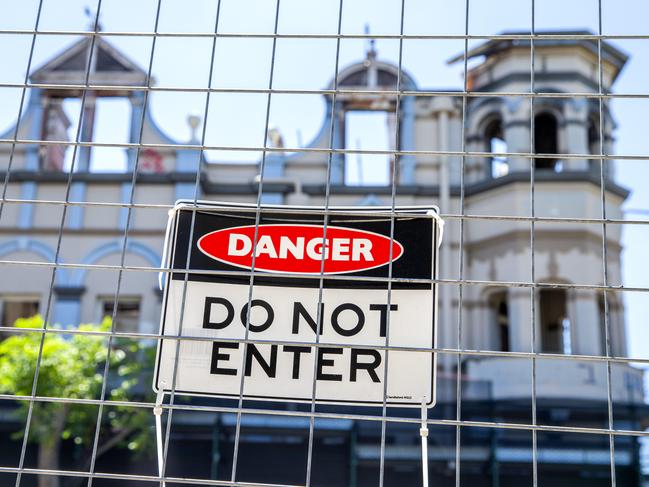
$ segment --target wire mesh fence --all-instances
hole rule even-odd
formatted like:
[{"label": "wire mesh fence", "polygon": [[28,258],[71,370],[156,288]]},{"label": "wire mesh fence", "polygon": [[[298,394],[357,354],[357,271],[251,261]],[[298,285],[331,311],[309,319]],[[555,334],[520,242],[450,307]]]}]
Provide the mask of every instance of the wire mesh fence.
[{"label": "wire mesh fence", "polygon": [[[538,30],[535,17],[545,1],[531,0],[516,18],[516,33],[472,32],[472,8],[484,13],[482,2],[468,1],[453,7],[458,33],[414,32],[405,24],[431,7],[412,0],[388,2],[378,14],[369,6],[353,9],[343,0],[311,5],[328,11],[330,32],[308,30],[310,16],[285,0],[260,5],[268,24],[265,30],[223,20],[252,15],[219,0],[201,21],[212,30],[175,29],[162,0],[149,4],[146,29],[106,31],[100,20],[107,7],[129,16],[129,8],[98,0],[88,30],[49,28],[54,1],[40,0],[33,7],[34,25],[2,27],[0,34],[27,46],[11,59],[24,66],[21,79],[0,81],[0,90],[11,90],[15,124],[0,139],[2,190],[0,206],[1,327],[4,357],[26,356],[22,382],[8,379],[19,372],[3,362],[0,399],[9,412],[3,431],[21,433],[4,447],[0,468],[3,484],[138,485],[418,485],[420,411],[389,406],[386,388],[381,406],[358,408],[326,405],[317,402],[315,373],[309,404],[273,404],[245,399],[243,373],[237,399],[190,398],[176,392],[176,374],[161,404],[150,390],[153,350],[164,335],[157,329],[161,302],[155,288],[159,273],[167,281],[174,268],[162,259],[167,218],[178,198],[190,199],[196,213],[202,199],[254,203],[255,232],[274,204],[315,204],[326,229],[336,206],[380,202],[393,224],[405,204],[437,204],[446,227],[438,277],[417,282],[440,287],[438,340],[433,348],[391,345],[388,333],[379,351],[437,354],[437,405],[428,411],[430,478],[444,485],[542,484],[559,479],[590,481],[599,485],[643,485],[642,455],[647,415],[642,370],[649,356],[628,352],[624,296],[645,297],[649,285],[622,279],[621,232],[648,225],[641,212],[631,219],[620,209],[629,192],[617,183],[614,164],[644,162],[647,152],[617,153],[613,146],[613,102],[641,103],[649,93],[610,91],[628,56],[614,48],[616,42],[646,41],[649,35],[605,31],[607,4],[601,0],[588,2],[594,32]],[[451,89],[419,89],[407,72],[410,42],[422,43],[423,58],[444,41],[460,48],[461,84]],[[273,120],[298,108],[277,109],[276,99],[325,98],[324,125],[312,144],[273,140]],[[162,135],[151,120],[151,97],[191,95],[200,102],[187,143]],[[200,79],[153,83],[161,43],[200,40],[203,48],[185,54],[207,67]],[[126,97],[131,105],[129,135],[122,141],[94,139],[95,110],[104,97]],[[346,111],[387,111],[387,148],[355,147],[344,125]],[[326,88],[316,89],[301,68],[285,71],[282,50],[290,43],[328,42],[330,55],[309,60],[332,80]],[[226,271],[191,268],[187,259],[177,344],[212,339],[182,334],[186,286],[192,273],[248,279],[248,312],[242,344],[288,344],[251,337],[251,305],[259,270]],[[264,79],[239,77],[229,87],[220,82],[222,56],[237,56],[237,42],[265,42],[257,56]],[[56,62],[36,70],[35,53],[52,38],[78,41]],[[383,33],[358,33],[347,26],[345,16],[395,19]],[[139,71],[108,43],[122,38],[146,44]],[[92,152],[112,148],[123,152],[124,170],[99,169]],[[74,364],[56,360],[69,352],[72,362],[87,362],[89,383],[73,378],[70,388],[60,379]],[[155,412],[162,418],[158,464],[128,460],[139,450],[156,450]],[[385,157],[385,183],[369,186],[358,180],[360,172],[378,171],[371,157]],[[365,58],[354,73],[343,62],[353,41],[366,44]],[[232,97],[255,97],[255,109],[229,110]],[[377,61],[374,42],[385,43],[391,62]],[[389,307],[394,278],[391,264],[383,283]],[[105,326],[83,327],[78,322],[108,315]],[[60,115],[68,99],[76,99],[76,116]],[[330,275],[319,274],[318,310]],[[25,318],[37,310],[43,318],[13,326],[13,318]],[[347,345],[321,341],[317,333],[307,348]],[[122,443],[127,451],[107,462],[107,453]],[[283,16],[293,15],[293,29],[282,30]],[[358,173],[350,177],[353,158],[359,158]],[[64,118],[66,137],[54,132]],[[246,139],[235,133],[241,128],[255,134]],[[236,127],[216,121],[218,111]],[[84,347],[94,350],[92,357],[76,353]],[[626,319],[641,320],[635,307]],[[354,275],[334,277],[354,282]]]}]

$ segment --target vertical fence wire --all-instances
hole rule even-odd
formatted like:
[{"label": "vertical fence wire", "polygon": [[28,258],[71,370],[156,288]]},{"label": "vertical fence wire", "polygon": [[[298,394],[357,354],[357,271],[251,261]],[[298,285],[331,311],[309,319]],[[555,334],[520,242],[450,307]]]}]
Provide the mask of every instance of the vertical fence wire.
[{"label": "vertical fence wire", "polygon": [[[327,212],[330,206],[332,172],[335,126],[335,122],[338,115],[336,111],[337,102],[336,98],[338,85],[341,38],[344,0],[339,0],[338,11],[336,48],[333,81],[333,87],[334,91],[332,95],[329,129],[329,135],[328,146],[330,150],[327,156],[326,186],[325,190],[324,205],[322,248],[325,249],[329,217]],[[307,445],[307,456],[305,482],[306,487],[311,485],[314,446],[315,436],[315,420],[317,385],[317,359],[314,359],[312,371],[312,385],[308,436]],[[316,323],[315,342],[316,346],[320,343],[320,331],[324,325],[323,306],[323,299],[325,260],[325,254],[323,250],[320,265],[320,274],[318,286],[318,300],[316,310]],[[317,353],[317,346],[313,353]]]},{"label": "vertical fence wire", "polygon": [[[390,239],[386,303],[387,307],[385,346],[389,347],[391,317],[389,312],[392,302],[393,258],[393,246],[395,230],[395,218],[396,204],[399,155],[395,153],[392,158],[391,165],[390,198],[390,224],[389,235]],[[384,352],[383,391],[381,418],[380,455],[379,460],[379,487],[383,487],[385,480],[385,456],[386,446],[388,383],[389,349]],[[399,149],[401,139],[400,135],[401,119],[400,113],[402,76],[403,46],[403,39],[399,38],[399,42],[397,79],[396,83],[397,93],[395,103],[395,114],[396,118],[395,125],[394,144],[395,149]],[[400,37],[404,32],[405,0],[401,0],[400,9]]]},{"label": "vertical fence wire", "polygon": [[[253,252],[252,257],[247,306],[244,340],[241,363],[241,378],[239,387],[238,410],[236,417],[236,424],[231,475],[231,480],[234,484],[236,478],[238,457],[241,440],[241,427],[244,393],[245,375],[244,371],[248,347],[248,340],[250,332],[256,260],[257,252]],[[252,242],[253,248],[257,248],[262,209],[261,209],[265,175],[265,170],[267,158],[268,132],[270,120],[271,102],[272,95],[269,91],[267,97],[263,137],[264,142],[261,161],[259,167],[259,179],[255,215],[254,232]],[[280,11],[280,0],[276,0],[274,20],[274,36],[272,42],[272,47],[269,74],[268,89],[272,90],[274,81],[277,40],[276,36],[278,32]]]},{"label": "vertical fence wire", "polygon": [[[532,353],[531,362],[531,424],[536,426],[537,422],[537,362],[534,354],[537,349],[536,316],[536,308],[537,292],[535,288],[530,288],[530,348]],[[536,214],[535,203],[535,191],[536,159],[532,157],[530,161],[530,263],[530,282],[536,282],[535,244],[535,223],[534,218]],[[535,0],[531,0],[531,27],[530,50],[530,92],[534,93],[535,81],[535,50],[534,45],[536,5]],[[537,431],[532,429],[532,481],[533,487],[537,487],[538,483],[538,444]],[[529,103],[530,115],[530,123],[529,150],[532,154],[536,153],[535,120],[535,112],[534,97],[530,97]]]},{"label": "vertical fence wire", "polygon": [[13,137],[7,167],[3,184],[2,197],[0,201],[0,222],[2,219],[3,209],[4,209],[10,177],[14,161],[16,143],[20,126],[20,122],[23,110],[27,92],[27,87],[31,70],[33,58],[43,5],[44,0],[39,0],[36,16],[34,31],[32,35],[28,59],[23,84],[21,91],[19,107],[16,116],[16,125],[13,132]]},{"label": "vertical fence wire", "polygon": [[[160,469],[162,473],[159,483],[161,487],[165,485],[166,470],[168,463],[168,455],[172,429],[173,407],[175,401],[181,340],[173,340],[174,348],[174,361],[169,396],[169,405],[163,445],[163,463]],[[196,210],[191,213],[191,229],[188,236],[188,247],[186,257],[186,263],[184,271],[178,328],[178,336],[182,336],[183,325],[186,309],[188,280],[191,263],[191,243],[194,237],[194,225],[196,217]],[[214,23],[214,36],[212,40],[208,81],[208,87],[212,87],[216,54],[217,35],[219,31],[219,24],[221,12],[222,0],[217,0]],[[204,160],[202,151],[198,152],[197,169],[194,181],[192,204],[195,210],[198,206],[198,201],[200,193],[200,183]],[[201,145],[205,145],[207,130],[211,91],[206,93],[205,105],[203,113],[203,126],[201,134]],[[166,278],[167,285],[171,285],[171,273],[167,273]]]},{"label": "vertical fence wire", "polygon": [[[458,424],[455,429],[455,487],[461,487],[461,429],[460,422],[462,418],[462,356],[461,352],[456,355],[456,420]],[[468,61],[469,55],[468,40],[470,21],[470,0],[465,0],[464,11],[464,33],[466,37],[464,41],[463,66],[463,86],[464,92],[468,92]],[[463,336],[463,308],[464,286],[460,283],[458,284],[457,345],[458,350],[462,350]],[[458,277],[461,282],[464,277],[464,234],[465,228],[464,219],[460,218],[459,223]],[[463,153],[461,157],[460,178],[460,216],[465,215],[465,187],[466,157]],[[466,96],[462,96],[461,121],[461,152],[466,152],[466,126],[467,100]],[[450,303],[451,299],[447,299],[445,303]],[[449,326],[446,322],[441,326]],[[442,276],[447,279],[452,276]],[[450,317],[450,310],[446,311]]]},{"label": "vertical fence wire", "polygon": [[[54,289],[60,255],[68,206],[66,204],[61,210],[61,217],[57,237],[57,241],[54,259],[55,265],[52,269],[42,330],[39,345],[31,393],[25,425],[18,469],[15,486],[19,487],[21,483],[28,442],[29,441],[31,424],[37,391],[43,353],[52,305]],[[85,71],[84,87],[87,89],[82,92],[79,118],[76,129],[75,141],[79,143],[82,133],[82,126],[85,116],[84,112],[93,62],[94,49],[97,37],[96,35],[91,37]],[[72,179],[78,157],[78,145],[74,145],[71,167],[66,181],[65,192],[65,202],[69,201]],[[93,28],[97,35],[102,0],[98,0]]]},{"label": "vertical fence wire", "polygon": [[[614,429],[611,369],[611,361],[606,359],[606,380],[608,429]],[[608,294],[605,289],[603,293],[604,308],[605,354],[608,359],[611,355],[611,338]],[[603,221],[602,226],[602,278],[605,286],[609,284],[608,265],[608,250],[607,225]],[[606,184],[607,180],[604,159],[599,158],[601,214],[602,218],[606,218]],[[617,487],[615,456],[615,436],[610,433],[609,438],[610,465],[611,487]],[[603,77],[602,44],[601,38],[597,42],[597,82],[599,94],[604,92]],[[605,120],[603,116],[603,101],[600,96],[598,103],[599,132],[598,134],[600,154],[604,155],[604,128]],[[597,8],[598,34],[602,36],[602,0],[598,0]]]},{"label": "vertical fence wire", "polygon": [[[95,469],[103,416],[104,404],[108,382],[108,377],[118,314],[118,305],[120,301],[120,296],[129,236],[129,230],[131,225],[133,208],[129,206],[126,210],[127,214],[120,257],[120,267],[118,271],[116,289],[113,301],[113,307],[111,315],[111,326],[107,344],[107,351],[102,376],[100,398],[90,460],[89,471],[92,475]],[[130,184],[129,204],[133,204],[135,195],[137,174],[138,174],[140,155],[140,146],[135,151],[135,156],[132,176]],[[141,145],[146,115],[148,96],[149,91],[144,91],[142,111],[139,123],[138,140]],[[157,38],[153,36],[151,40],[151,50],[149,58],[146,79],[147,86],[151,85],[153,63]],[[156,12],[154,26],[154,33],[158,30],[162,0],[157,0]],[[89,476],[87,486],[92,487],[93,477]]]}]

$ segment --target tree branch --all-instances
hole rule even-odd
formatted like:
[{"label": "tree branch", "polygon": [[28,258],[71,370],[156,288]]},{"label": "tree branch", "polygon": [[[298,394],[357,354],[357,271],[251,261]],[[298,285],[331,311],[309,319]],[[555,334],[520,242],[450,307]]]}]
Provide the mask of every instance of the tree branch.
[{"label": "tree branch", "polygon": [[96,459],[114,447],[120,442],[129,436],[135,429],[134,427],[129,427],[121,430],[115,435],[101,445],[97,448]]},{"label": "tree branch", "polygon": [[[98,458],[110,450],[131,434],[137,428],[133,427],[128,427],[121,430],[101,445],[99,445],[96,452],[95,459]],[[82,477],[78,477],[73,479],[71,485],[73,486],[77,486],[81,485],[84,479]],[[84,471],[89,471],[92,459],[93,458],[89,458],[86,462],[84,467]]]}]

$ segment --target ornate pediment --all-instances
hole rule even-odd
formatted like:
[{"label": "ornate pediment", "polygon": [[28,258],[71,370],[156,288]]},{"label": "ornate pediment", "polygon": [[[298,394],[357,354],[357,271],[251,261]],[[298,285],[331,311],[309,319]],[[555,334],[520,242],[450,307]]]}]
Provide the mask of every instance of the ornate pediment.
[{"label": "ornate pediment", "polygon": [[[76,84],[85,83],[87,73],[89,72],[89,82],[93,85],[113,85],[142,86],[147,84],[147,74],[142,68],[102,37],[98,36],[93,44],[92,37],[86,37],[70,46],[32,73],[30,78],[33,83],[48,84]],[[91,47],[94,51],[90,57]],[[90,60],[90,69],[87,67]]]}]

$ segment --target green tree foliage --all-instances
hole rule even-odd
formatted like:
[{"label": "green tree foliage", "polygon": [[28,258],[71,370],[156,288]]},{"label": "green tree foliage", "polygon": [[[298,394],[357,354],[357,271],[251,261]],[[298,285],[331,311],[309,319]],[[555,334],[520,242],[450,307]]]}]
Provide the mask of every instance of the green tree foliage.
[{"label": "green tree foliage", "polygon": [[[90,333],[75,334],[47,333],[44,338],[41,332],[14,333],[0,343],[0,393],[31,397],[37,361],[42,342],[42,352],[36,392],[36,396],[78,399],[100,399],[104,367],[108,357],[111,363],[105,398],[109,400],[127,401],[139,379],[143,384],[142,391],[149,391],[145,376],[151,371],[145,366],[152,363],[153,347],[141,348],[134,339],[113,339],[109,356],[108,351],[108,337]],[[87,453],[93,447],[99,408],[95,405],[39,401],[35,401],[33,407],[29,439],[38,445],[38,468],[59,469],[59,453],[62,441],[69,440]],[[150,409],[122,406],[107,406],[103,411],[97,457],[116,446],[124,446],[137,453],[148,452],[153,447],[152,418]],[[16,328],[43,329],[43,319],[39,316],[16,320]],[[81,324],[78,329],[83,332],[111,331],[111,320],[107,317],[101,324]],[[40,476],[39,487],[59,487],[59,481],[55,476]],[[29,406],[29,401],[19,401],[17,412],[24,424]],[[13,436],[20,440],[25,433],[22,429]],[[85,470],[89,465],[78,465],[78,470]]]}]

